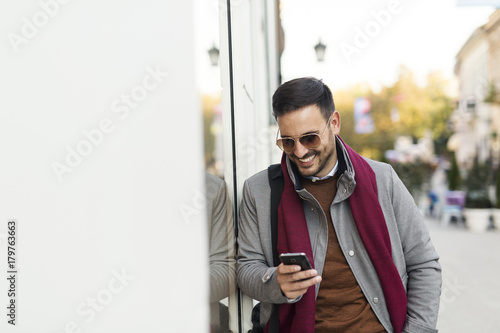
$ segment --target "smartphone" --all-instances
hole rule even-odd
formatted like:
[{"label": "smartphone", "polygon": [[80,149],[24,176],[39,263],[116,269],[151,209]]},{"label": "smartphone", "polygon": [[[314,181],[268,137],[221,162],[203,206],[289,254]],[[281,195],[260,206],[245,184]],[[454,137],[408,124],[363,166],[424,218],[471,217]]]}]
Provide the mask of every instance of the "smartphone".
[{"label": "smartphone", "polygon": [[301,270],[308,270],[312,269],[312,267],[305,253],[284,253],[280,255],[280,257],[281,262],[285,265],[299,265],[301,268]]}]

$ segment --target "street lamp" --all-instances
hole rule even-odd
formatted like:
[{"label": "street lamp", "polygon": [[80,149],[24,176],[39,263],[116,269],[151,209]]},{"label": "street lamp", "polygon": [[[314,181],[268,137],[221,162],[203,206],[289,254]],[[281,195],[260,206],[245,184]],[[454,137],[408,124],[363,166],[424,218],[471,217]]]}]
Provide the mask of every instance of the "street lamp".
[{"label": "street lamp", "polygon": [[318,62],[322,62],[324,59],[326,47],[326,45],[322,44],[320,39],[318,43],[314,48],[316,53],[317,60]]},{"label": "street lamp", "polygon": [[218,65],[219,53],[219,49],[215,47],[215,45],[214,44],[212,48],[208,50],[209,55],[212,66],[216,66]]}]

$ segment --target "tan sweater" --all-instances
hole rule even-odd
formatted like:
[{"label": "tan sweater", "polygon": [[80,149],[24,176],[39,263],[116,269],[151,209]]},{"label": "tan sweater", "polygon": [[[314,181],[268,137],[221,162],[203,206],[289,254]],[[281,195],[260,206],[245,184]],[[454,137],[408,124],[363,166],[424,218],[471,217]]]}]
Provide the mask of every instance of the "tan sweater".
[{"label": "tan sweater", "polygon": [[343,332],[370,333],[385,332],[384,328],[375,315],[361,290],[339,246],[330,213],[330,207],[336,194],[338,174],[332,177],[314,182],[306,178],[301,179],[303,187],[317,199],[326,215],[328,226],[328,247],[322,276],[322,280],[316,300],[316,318],[315,333],[322,333]]}]

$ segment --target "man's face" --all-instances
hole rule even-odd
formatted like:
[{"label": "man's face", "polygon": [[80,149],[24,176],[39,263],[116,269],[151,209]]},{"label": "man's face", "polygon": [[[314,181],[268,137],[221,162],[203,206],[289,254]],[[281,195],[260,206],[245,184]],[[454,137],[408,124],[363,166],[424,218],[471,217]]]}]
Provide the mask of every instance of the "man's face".
[{"label": "man's face", "polygon": [[[340,114],[336,111],[332,114],[329,125],[323,133],[327,122],[322,115],[319,106],[311,105],[288,113],[282,116],[277,118],[281,138],[290,137],[296,138],[293,151],[286,153],[292,162],[296,164],[300,173],[304,176],[315,176],[320,178],[325,176],[332,170],[336,163],[337,159],[335,137],[339,133],[340,127]],[[323,134],[320,145],[315,148],[307,148],[302,145],[296,137],[312,133],[316,133],[321,136]]]}]

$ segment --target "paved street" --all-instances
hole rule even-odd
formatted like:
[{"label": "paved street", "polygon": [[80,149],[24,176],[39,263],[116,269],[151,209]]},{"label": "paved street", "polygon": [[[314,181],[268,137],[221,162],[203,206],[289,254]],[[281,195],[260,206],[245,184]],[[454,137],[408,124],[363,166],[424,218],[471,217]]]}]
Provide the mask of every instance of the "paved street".
[{"label": "paved street", "polygon": [[492,231],[480,234],[467,231],[464,227],[453,224],[443,228],[437,220],[427,220],[433,242],[438,253],[443,270],[443,284],[440,313],[438,327],[440,333],[465,333],[500,332],[500,231]]}]

